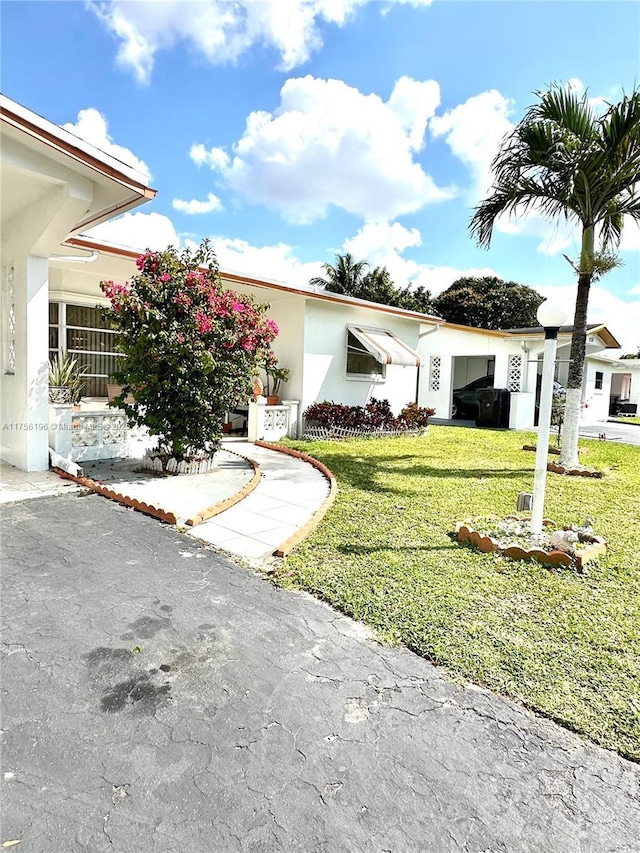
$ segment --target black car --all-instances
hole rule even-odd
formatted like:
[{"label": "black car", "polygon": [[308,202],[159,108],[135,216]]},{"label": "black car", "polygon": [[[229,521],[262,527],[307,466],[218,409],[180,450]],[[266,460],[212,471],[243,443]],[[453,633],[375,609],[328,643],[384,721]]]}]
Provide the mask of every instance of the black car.
[{"label": "black car", "polygon": [[460,388],[453,391],[453,402],[451,416],[453,418],[477,419],[479,415],[478,397],[477,394],[480,390],[493,387],[494,379],[494,375],[490,374],[475,380]]}]

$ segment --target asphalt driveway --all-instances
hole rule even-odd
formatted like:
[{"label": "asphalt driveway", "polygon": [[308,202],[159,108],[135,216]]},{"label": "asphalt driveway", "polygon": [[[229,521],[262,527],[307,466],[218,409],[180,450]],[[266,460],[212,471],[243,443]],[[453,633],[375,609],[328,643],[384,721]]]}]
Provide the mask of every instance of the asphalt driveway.
[{"label": "asphalt driveway", "polygon": [[2,541],[2,738],[2,842],[20,841],[19,853],[195,853],[253,851],[493,853],[608,853],[638,853],[640,825],[640,768],[482,690],[450,684],[435,668],[407,651],[379,646],[364,629],[311,598],[284,591],[174,530],[97,496],[62,495],[3,506]]}]

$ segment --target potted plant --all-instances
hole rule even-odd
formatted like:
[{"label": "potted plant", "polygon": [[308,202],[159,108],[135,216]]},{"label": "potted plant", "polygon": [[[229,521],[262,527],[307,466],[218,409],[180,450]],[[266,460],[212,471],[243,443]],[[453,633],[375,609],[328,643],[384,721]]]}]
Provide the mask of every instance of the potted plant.
[{"label": "potted plant", "polygon": [[49,402],[56,404],[74,404],[78,402],[85,384],[85,378],[88,372],[88,367],[80,365],[77,359],[66,353],[58,352],[56,356],[49,364]]},{"label": "potted plant", "polygon": [[264,364],[264,368],[266,376],[265,388],[267,400],[267,405],[277,405],[281,402],[278,394],[281,384],[288,381],[290,374],[290,370],[286,368],[278,367],[278,360],[274,353],[270,350]]}]

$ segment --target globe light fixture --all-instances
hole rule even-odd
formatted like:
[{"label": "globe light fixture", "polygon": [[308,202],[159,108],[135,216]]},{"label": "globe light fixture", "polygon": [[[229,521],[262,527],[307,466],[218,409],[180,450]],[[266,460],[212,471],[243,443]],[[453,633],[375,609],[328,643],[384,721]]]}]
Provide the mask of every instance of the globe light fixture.
[{"label": "globe light fixture", "polygon": [[542,377],[539,410],[539,415],[532,512],[530,525],[533,533],[541,533],[543,524],[549,440],[553,399],[553,385],[558,331],[566,319],[566,311],[548,300],[540,305],[537,311],[537,319],[544,328],[545,336]]},{"label": "globe light fixture", "polygon": [[566,320],[567,316],[566,312],[558,305],[548,300],[544,300],[537,310],[537,319],[541,326],[545,328],[560,328]]}]

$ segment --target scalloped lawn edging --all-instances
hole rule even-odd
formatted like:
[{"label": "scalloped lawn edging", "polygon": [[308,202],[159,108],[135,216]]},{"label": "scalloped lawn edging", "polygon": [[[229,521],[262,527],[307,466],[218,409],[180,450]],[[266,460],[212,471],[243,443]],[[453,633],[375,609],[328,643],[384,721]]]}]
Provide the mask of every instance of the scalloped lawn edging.
[{"label": "scalloped lawn edging", "polygon": [[[138,500],[106,486],[99,482],[84,476],[73,475],[54,466],[53,471],[63,479],[69,479],[109,499],[166,523],[177,525],[178,517],[175,513],[158,506]],[[216,504],[208,506],[186,519],[186,525],[195,526],[225,511],[243,499],[256,488],[261,478],[261,473],[257,462],[240,454],[235,451],[226,449],[227,452],[245,460],[250,464],[254,472],[252,479],[234,495]],[[201,473],[212,473],[209,471]]]},{"label": "scalloped lawn edging", "polygon": [[[547,471],[568,476],[578,476],[599,479],[603,477],[606,471],[601,471],[594,469],[590,469],[582,466],[577,468],[566,468],[558,463],[552,462],[547,462]],[[535,445],[525,445],[521,448],[525,451],[529,451],[536,452],[537,449]],[[561,451],[557,448],[549,447],[548,453],[554,455],[560,455]],[[581,455],[586,452],[586,448],[578,448],[578,454]]]},{"label": "scalloped lawn edging", "polygon": [[[590,544],[583,548],[575,555],[556,549],[547,551],[539,547],[535,547],[528,549],[516,544],[501,548],[499,542],[489,535],[475,529],[467,522],[457,522],[456,527],[456,534],[459,542],[468,543],[483,553],[490,553],[497,552],[513,560],[527,560],[532,559],[544,565],[575,567],[578,572],[582,572],[585,564],[605,554],[607,550],[606,541],[601,537],[593,536]],[[543,522],[544,526],[558,529],[554,521],[546,518]],[[508,516],[509,519],[516,519],[516,516]],[[531,519],[518,519],[524,521]]]},{"label": "scalloped lawn edging", "polygon": [[274,444],[260,440],[255,440],[255,445],[294,457],[310,464],[322,473],[329,483],[329,493],[319,508],[313,515],[310,520],[291,536],[277,547],[273,554],[274,557],[286,558],[293,549],[311,534],[322,520],[324,516],[335,500],[337,493],[337,482],[335,477],[328,467],[318,460],[305,453],[289,447]]},{"label": "scalloped lawn edging", "polygon": [[250,458],[231,450],[226,449],[226,451],[243,459],[251,465],[254,471],[252,479],[241,489],[237,493],[222,501],[203,509],[186,520],[187,526],[196,526],[203,522],[212,518],[229,509],[249,495],[257,486],[261,479],[262,475],[259,469],[259,464],[254,460]]},{"label": "scalloped lawn edging", "polygon": [[98,482],[86,477],[74,475],[55,467],[52,470],[59,475],[62,479],[69,479],[102,496],[138,511],[156,518],[161,521],[174,525],[178,522],[175,514],[160,507],[131,498],[105,486]]}]

